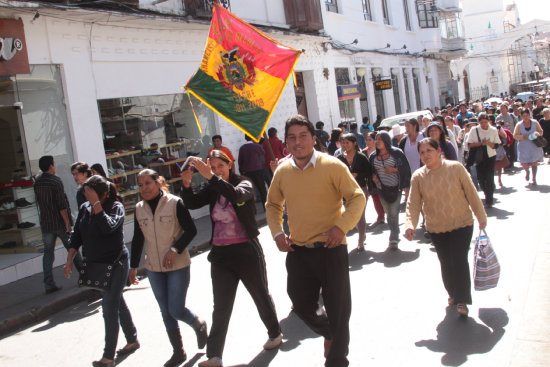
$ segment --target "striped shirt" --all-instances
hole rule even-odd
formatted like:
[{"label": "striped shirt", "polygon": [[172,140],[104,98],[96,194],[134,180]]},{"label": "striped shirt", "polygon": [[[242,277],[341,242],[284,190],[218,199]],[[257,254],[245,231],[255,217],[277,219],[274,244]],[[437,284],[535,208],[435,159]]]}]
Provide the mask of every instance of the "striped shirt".
[{"label": "striped shirt", "polygon": [[385,170],[386,167],[391,167],[396,168],[396,162],[395,158],[390,154],[389,157],[383,161],[376,158],[374,160],[374,168],[377,175],[382,183],[387,186],[399,186],[399,175],[397,172],[389,174],[386,173]]},{"label": "striped shirt", "polygon": [[64,187],[60,178],[54,175],[47,173],[42,173],[36,180],[34,184],[34,189],[36,198],[40,211],[40,224],[42,232],[47,233],[65,229],[65,223],[60,213],[61,210],[66,209],[70,224],[72,225],[72,218],[70,214],[70,206],[66,195],[64,191]]}]

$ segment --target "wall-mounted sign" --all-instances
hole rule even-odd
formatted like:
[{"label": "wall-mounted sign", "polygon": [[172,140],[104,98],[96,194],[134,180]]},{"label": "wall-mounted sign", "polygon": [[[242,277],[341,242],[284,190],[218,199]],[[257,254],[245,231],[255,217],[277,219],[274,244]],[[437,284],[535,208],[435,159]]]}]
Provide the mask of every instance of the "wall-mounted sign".
[{"label": "wall-mounted sign", "polygon": [[379,80],[374,82],[374,87],[376,91],[384,90],[393,88],[392,87],[392,83],[391,79],[387,79],[383,80]]},{"label": "wall-mounted sign", "polygon": [[352,84],[348,85],[338,85],[337,87],[338,101],[356,98],[360,98],[361,95],[360,90],[360,85],[358,84]]},{"label": "wall-mounted sign", "polygon": [[6,19],[0,19],[0,75],[23,74],[30,74],[30,70],[24,32],[24,28],[22,20]]}]

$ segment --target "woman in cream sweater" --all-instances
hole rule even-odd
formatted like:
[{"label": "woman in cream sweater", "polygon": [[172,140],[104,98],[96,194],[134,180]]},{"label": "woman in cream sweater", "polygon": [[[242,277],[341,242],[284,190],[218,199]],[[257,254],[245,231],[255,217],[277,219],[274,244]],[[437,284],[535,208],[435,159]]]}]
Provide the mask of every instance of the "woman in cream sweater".
[{"label": "woman in cream sweater", "polygon": [[437,142],[432,138],[424,138],[418,145],[419,154],[424,165],[412,175],[410,193],[406,211],[405,236],[409,241],[413,240],[421,209],[424,213],[426,229],[430,234],[440,262],[443,282],[449,296],[448,303],[452,305],[456,304],[458,313],[465,316],[469,314],[467,305],[472,303],[470,273],[468,259],[468,254],[473,231],[473,221],[472,210],[478,220],[480,229],[485,229],[487,218],[483,206],[471,179],[463,165],[456,161],[445,160],[441,158],[441,150]]}]

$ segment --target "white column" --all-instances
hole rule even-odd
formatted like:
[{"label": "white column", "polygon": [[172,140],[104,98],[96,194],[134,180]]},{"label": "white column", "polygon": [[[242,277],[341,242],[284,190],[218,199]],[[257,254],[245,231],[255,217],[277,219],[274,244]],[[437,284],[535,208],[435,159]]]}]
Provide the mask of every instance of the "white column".
[{"label": "white column", "polygon": [[[384,101],[384,105],[386,113],[386,117],[385,115],[384,118],[389,117],[390,117],[396,114],[396,112],[392,89],[388,89],[383,91]],[[388,67],[383,67],[382,70],[382,79],[391,79],[391,69]]]},{"label": "white column", "polygon": [[401,68],[397,68],[396,67],[399,92],[401,109],[402,113],[406,113],[408,109],[408,107],[406,101],[405,91],[405,87],[404,83],[406,82],[403,76],[403,73]]},{"label": "white column", "polygon": [[364,78],[365,86],[366,86],[369,111],[369,116],[371,123],[375,122],[377,113],[374,92],[374,83],[372,77],[372,68],[366,67],[366,73]]},{"label": "white column", "polygon": [[409,87],[409,91],[410,95],[409,97],[411,104],[411,112],[417,111],[421,109],[420,108],[416,103],[416,94],[414,86],[413,76],[413,72],[412,68],[407,68],[408,77],[407,80]]}]

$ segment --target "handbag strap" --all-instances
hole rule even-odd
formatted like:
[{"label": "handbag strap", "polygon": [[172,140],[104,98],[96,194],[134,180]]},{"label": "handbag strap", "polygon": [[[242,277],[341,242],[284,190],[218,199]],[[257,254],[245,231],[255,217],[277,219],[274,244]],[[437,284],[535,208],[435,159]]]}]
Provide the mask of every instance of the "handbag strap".
[{"label": "handbag strap", "polygon": [[476,133],[478,137],[479,142],[481,143],[481,139],[479,133],[479,128],[478,127],[474,128],[476,129]]}]

